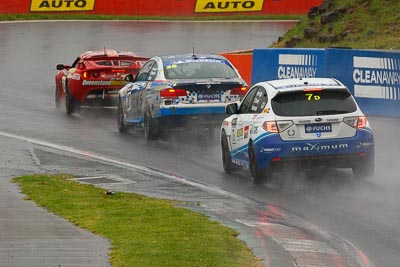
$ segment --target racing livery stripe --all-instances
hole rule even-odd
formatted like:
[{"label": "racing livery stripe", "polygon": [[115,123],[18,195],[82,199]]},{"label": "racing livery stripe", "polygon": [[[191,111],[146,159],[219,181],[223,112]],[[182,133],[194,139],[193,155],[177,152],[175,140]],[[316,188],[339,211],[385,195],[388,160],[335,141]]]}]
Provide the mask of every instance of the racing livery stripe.
[{"label": "racing livery stripe", "polygon": [[[256,143],[263,139],[267,137],[271,137],[276,134],[268,132],[266,132],[254,139],[254,143]],[[231,151],[231,155],[234,155],[248,149],[248,143],[244,145]]]}]

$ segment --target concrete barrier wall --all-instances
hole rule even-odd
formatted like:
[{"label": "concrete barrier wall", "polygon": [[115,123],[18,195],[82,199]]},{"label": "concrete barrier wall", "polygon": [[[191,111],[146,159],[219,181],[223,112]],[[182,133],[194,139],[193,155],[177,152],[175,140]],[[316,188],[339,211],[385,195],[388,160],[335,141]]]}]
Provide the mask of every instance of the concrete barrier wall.
[{"label": "concrete barrier wall", "polygon": [[22,14],[42,12],[49,13],[76,13],[114,15],[141,16],[162,16],[166,17],[171,16],[218,16],[243,14],[250,15],[304,14],[308,12],[311,7],[320,5],[323,0],[237,0],[233,1],[225,0],[13,0],[2,0],[0,4],[0,14]]},{"label": "concrete barrier wall", "polygon": [[264,80],[305,77],[330,77],[335,78],[343,82],[350,90],[365,113],[371,115],[394,116],[400,116],[400,52],[392,52],[363,50],[341,49],[256,49],[253,51],[252,68],[252,84]]}]

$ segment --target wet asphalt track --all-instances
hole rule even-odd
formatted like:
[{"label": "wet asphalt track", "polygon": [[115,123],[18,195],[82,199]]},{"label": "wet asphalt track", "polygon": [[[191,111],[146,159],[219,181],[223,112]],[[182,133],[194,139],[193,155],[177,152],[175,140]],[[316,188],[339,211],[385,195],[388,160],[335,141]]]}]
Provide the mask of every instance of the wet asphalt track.
[{"label": "wet asphalt track", "polygon": [[[145,166],[172,173],[177,176],[156,178],[145,171],[145,175],[112,166],[102,171],[101,175],[109,174],[114,177],[135,180],[133,188],[148,194],[177,198],[189,195],[200,196],[189,189],[175,190],[180,182],[176,177],[206,186],[201,190],[208,192],[212,201],[208,202],[204,199],[206,210],[231,224],[249,227],[260,236],[267,235],[273,247],[257,245],[257,255],[266,257],[265,264],[283,262],[285,252],[276,247],[284,248],[298,266],[399,266],[400,262],[400,209],[398,192],[400,188],[400,166],[398,158],[400,147],[397,136],[400,129],[400,119],[370,118],[376,133],[376,175],[369,180],[355,181],[349,170],[322,171],[316,178],[311,180],[298,173],[281,175],[268,184],[261,186],[253,185],[247,172],[239,172],[231,176],[225,174],[222,170],[218,138],[211,140],[195,133],[190,134],[177,133],[153,143],[147,143],[140,132],[121,135],[116,131],[115,114],[111,111],[83,111],[80,115],[68,116],[61,110],[56,110],[54,104],[54,77],[56,63],[70,63],[82,51],[106,47],[131,50],[142,56],[187,52],[195,51],[217,53],[223,51],[248,49],[268,46],[289,27],[291,23],[278,23],[258,22],[242,23],[114,22],[43,22],[39,23],[0,23],[0,113],[0,131],[91,152],[138,166]],[[63,162],[77,173],[89,176],[98,169],[86,164],[79,165],[80,161],[68,160],[63,156],[40,147],[35,150],[38,158],[46,169],[62,170]],[[142,177],[154,177],[150,181]],[[220,198],[230,201],[216,201]]]}]

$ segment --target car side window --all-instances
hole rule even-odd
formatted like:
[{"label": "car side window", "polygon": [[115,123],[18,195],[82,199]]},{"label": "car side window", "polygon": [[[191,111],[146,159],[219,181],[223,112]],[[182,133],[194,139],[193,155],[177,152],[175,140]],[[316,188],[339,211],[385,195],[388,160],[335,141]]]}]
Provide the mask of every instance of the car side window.
[{"label": "car side window", "polygon": [[148,80],[147,77],[150,72],[152,67],[155,62],[153,61],[148,61],[140,70],[136,77],[135,81],[146,81]]},{"label": "car side window", "polygon": [[253,101],[256,94],[258,90],[258,87],[253,87],[243,100],[239,109],[239,114],[240,114],[255,113],[251,111],[252,109]]},{"label": "car side window", "polygon": [[72,63],[71,67],[74,68],[75,68],[78,63],[80,60],[79,56],[78,59],[77,57],[73,63]]},{"label": "car side window", "polygon": [[268,96],[266,91],[264,87],[260,86],[257,91],[254,97],[253,102],[251,108],[251,113],[261,113],[264,109],[268,101]]},{"label": "car side window", "polygon": [[146,81],[154,81],[157,75],[158,71],[158,67],[156,61],[152,66],[147,76]]}]

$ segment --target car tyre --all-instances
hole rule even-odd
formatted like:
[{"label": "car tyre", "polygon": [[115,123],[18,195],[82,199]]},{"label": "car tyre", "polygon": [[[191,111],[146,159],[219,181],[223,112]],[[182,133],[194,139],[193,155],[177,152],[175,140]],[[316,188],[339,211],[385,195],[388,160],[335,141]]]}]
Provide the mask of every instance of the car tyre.
[{"label": "car tyre", "polygon": [[61,98],[58,87],[56,85],[55,94],[55,104],[57,109],[59,109],[61,104]]},{"label": "car tyre", "polygon": [[78,107],[78,103],[76,101],[70,94],[68,87],[66,89],[65,101],[66,109],[66,113],[69,115],[77,111]]},{"label": "car tyre", "polygon": [[250,169],[253,179],[253,183],[257,185],[259,185],[261,184],[269,178],[269,176],[266,169],[262,168],[259,168],[257,161],[256,153],[254,147],[255,146],[251,143],[250,142],[249,149],[249,164]]},{"label": "car tyre", "polygon": [[118,103],[117,116],[117,123],[118,131],[121,133],[123,133],[127,131],[127,126],[125,122],[123,110],[122,103],[120,99],[119,99]]},{"label": "car tyre", "polygon": [[69,115],[75,112],[76,110],[76,105],[75,101],[72,97],[67,94],[66,97],[65,101],[66,105],[66,113]]},{"label": "car tyre", "polygon": [[149,113],[145,113],[144,118],[144,133],[146,140],[154,140],[158,138],[159,133],[154,121],[151,117]]},{"label": "car tyre", "polygon": [[235,164],[233,164],[232,159],[230,153],[228,141],[225,131],[223,131],[221,135],[221,142],[222,156],[223,168],[226,173],[230,173],[236,169],[237,169]]},{"label": "car tyre", "polygon": [[353,174],[358,178],[363,178],[372,177],[374,174],[374,161],[372,160],[363,159],[355,162],[352,167]]}]

